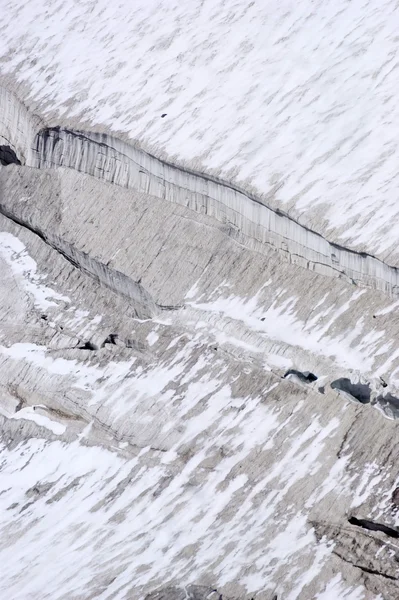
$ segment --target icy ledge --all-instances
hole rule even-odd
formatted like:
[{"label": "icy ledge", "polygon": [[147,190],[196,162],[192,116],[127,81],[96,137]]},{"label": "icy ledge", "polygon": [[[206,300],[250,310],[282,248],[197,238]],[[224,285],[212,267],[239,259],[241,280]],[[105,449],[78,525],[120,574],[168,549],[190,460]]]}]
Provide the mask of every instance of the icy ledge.
[{"label": "icy ledge", "polygon": [[141,319],[148,319],[154,317],[162,309],[172,309],[176,307],[164,307],[157,305],[150,294],[143,287],[140,283],[134,281],[121,272],[113,269],[80,250],[59,236],[46,232],[30,220],[22,218],[15,206],[11,210],[4,205],[0,196],[0,214],[15,223],[34,233],[75,267],[118,295],[124,297],[130,301],[134,315]]},{"label": "icy ledge", "polygon": [[105,133],[85,132],[59,127],[46,128],[43,120],[30,114],[28,110],[22,106],[14,95],[2,88],[0,95],[0,141],[22,164],[38,168],[68,167],[93,176],[101,180],[135,190],[182,205],[202,214],[206,214],[227,225],[228,234],[260,253],[264,246],[272,247],[289,262],[326,276],[347,278],[355,284],[374,288],[391,296],[399,296],[399,270],[366,253],[359,253],[330,242],[318,234],[301,225],[283,213],[270,209],[261,200],[222,180],[162,161],[120,139]]}]

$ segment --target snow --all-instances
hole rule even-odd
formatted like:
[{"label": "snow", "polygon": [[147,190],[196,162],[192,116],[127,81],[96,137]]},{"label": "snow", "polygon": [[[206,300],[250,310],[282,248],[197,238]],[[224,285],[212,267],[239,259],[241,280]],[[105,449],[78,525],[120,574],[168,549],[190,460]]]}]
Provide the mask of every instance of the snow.
[{"label": "snow", "polygon": [[147,337],[147,340],[150,347],[154,345],[158,340],[159,339],[159,335],[154,331],[151,331]]},{"label": "snow", "polygon": [[[225,347],[235,346],[247,356],[252,352],[263,363],[284,367],[291,361],[272,352],[261,353],[258,347],[217,329],[224,321],[243,322],[247,330],[321,356],[335,354],[337,363],[363,369],[372,365],[372,351],[380,342],[380,333],[373,332],[351,349],[351,340],[363,330],[361,320],[345,338],[330,338],[327,331],[365,292],[356,290],[336,307],[328,309],[322,301],[306,324],[296,315],[297,297],[283,298],[283,290],[271,290],[277,297],[268,309],[262,303],[262,288],[249,299],[234,295],[227,284],[214,289],[210,301],[190,301],[181,318],[191,320],[198,314],[197,327],[178,327],[162,359],[141,364],[135,359],[97,364],[95,359],[84,361],[54,358],[47,346],[24,342],[0,346],[0,354],[8,366],[48,384],[55,379],[57,392],[68,389],[68,399],[73,403],[75,390],[84,391],[83,414],[90,421],[75,443],[63,444],[53,442],[42,445],[32,438],[14,450],[2,449],[5,494],[0,495],[0,530],[5,532],[12,522],[12,535],[7,533],[6,550],[0,549],[0,561],[6,571],[0,589],[17,600],[36,595],[44,588],[56,600],[77,594],[75,578],[79,570],[79,585],[98,598],[128,598],[134,580],[135,590],[161,579],[190,583],[196,573],[215,572],[219,586],[238,580],[248,593],[275,589],[283,570],[290,600],[296,600],[321,578],[332,550],[329,541],[317,542],[308,518],[310,511],[338,489],[343,496],[366,501],[381,482],[377,464],[349,478],[347,455],[338,463],[328,447],[336,434],[340,440],[340,418],[323,415],[326,409],[318,396],[314,413],[304,420],[301,401],[286,410],[284,404],[268,406],[267,397],[286,383],[265,371],[260,394],[237,395],[233,386],[243,373],[233,371],[227,382],[224,376],[227,366],[210,348],[210,333]],[[34,295],[28,285],[34,273],[34,285],[42,285],[35,265],[12,235],[4,247],[11,247],[9,265],[18,264],[15,273],[23,289]],[[112,439],[110,446],[129,455],[129,447],[134,447],[137,457],[125,460],[102,448],[86,448],[79,444],[88,441],[100,422],[110,436],[116,431],[121,444]],[[71,429],[49,417],[41,407],[27,407],[11,416],[15,419],[27,419],[59,436]],[[82,331],[101,323],[101,316],[92,317],[84,307],[77,309],[70,302],[65,311],[66,321]],[[54,484],[49,494],[32,502],[25,497],[27,490],[41,482]],[[153,330],[144,334],[155,355],[162,326],[155,321]],[[334,583],[337,600],[358,592],[342,584]],[[291,502],[292,495],[306,489],[299,507]],[[57,293],[45,288],[42,299],[56,299]],[[50,573],[46,567],[54,554],[59,558]],[[207,467],[217,455],[216,468]],[[65,493],[58,501],[49,500]],[[318,315],[325,317],[321,326]]]},{"label": "snow", "polygon": [[44,427],[48,429],[53,433],[57,435],[62,435],[66,430],[66,426],[49,418],[46,415],[40,414],[35,410],[40,406],[36,407],[32,406],[23,408],[16,413],[9,417],[10,418],[15,420],[19,420],[23,419],[32,421],[36,423],[39,427]]},{"label": "snow", "polygon": [[356,588],[351,590],[347,588],[344,584],[342,578],[342,576],[339,572],[335,577],[330,580],[326,587],[324,591],[316,595],[316,600],[337,600],[338,598],[341,600],[363,600],[365,596],[364,590],[361,585]]},{"label": "snow", "polygon": [[261,291],[248,299],[232,295],[225,297],[221,296],[213,302],[188,302],[188,304],[202,311],[217,313],[234,320],[243,322],[249,329],[261,333],[268,338],[284,342],[290,345],[295,345],[318,355],[333,357],[338,365],[363,372],[372,368],[373,362],[373,354],[369,349],[383,334],[379,331],[377,338],[364,336],[362,343],[352,347],[352,341],[362,332],[361,321],[342,339],[326,335],[327,331],[364,291],[357,291],[353,293],[349,301],[340,304],[325,324],[319,326],[320,313],[306,323],[300,321],[295,313],[296,298],[292,297],[282,302],[277,300],[268,309],[263,309],[260,300]]},{"label": "snow", "polygon": [[392,312],[399,307],[399,301],[397,301],[393,303],[385,308],[380,310],[375,313],[377,317],[378,316],[382,316],[388,314]]},{"label": "snow", "polygon": [[270,354],[270,352],[267,356],[267,364],[276,367],[283,369],[288,369],[293,366],[292,365],[292,361],[291,360],[279,355],[275,354]]},{"label": "snow", "polygon": [[[326,309],[322,298],[306,323],[297,314],[298,298],[275,288],[276,300],[265,309],[260,292],[247,299],[231,292],[227,281],[215,288],[212,300],[201,298],[199,280],[186,292],[188,318],[198,317],[193,329],[172,339],[162,361],[140,365],[136,359],[99,364],[53,357],[47,347],[25,342],[0,347],[1,359],[37,375],[40,382],[56,380],[67,392],[84,391],[86,427],[72,444],[31,438],[14,447],[1,447],[2,491],[0,495],[1,565],[0,593],[17,600],[47,596],[57,600],[85,595],[103,600],[130,598],[142,586],[175,580],[189,584],[195,575],[214,576],[222,586],[238,580],[247,593],[276,589],[276,579],[288,586],[287,600],[303,597],[321,576],[333,548],[327,539],[317,543],[308,512],[337,490],[357,508],[373,496],[386,475],[386,468],[372,461],[359,473],[348,474],[349,453],[337,461],[332,439],[342,440],[341,417],[332,416],[320,397],[310,419],[303,418],[301,401],[292,406],[267,404],[268,395],[284,384],[270,372],[270,367],[289,368],[293,361],[231,333],[241,323],[247,333],[298,348],[318,359],[332,358],[337,367],[363,372],[372,370],[377,356],[388,354],[379,374],[399,355],[377,330],[365,334],[361,315],[345,335],[330,332],[366,291],[356,289],[348,299]],[[0,74],[17,80],[24,101],[55,117],[55,122],[88,123],[121,132],[156,154],[243,183],[304,222],[334,238],[397,260],[398,216],[398,142],[394,125],[398,120],[397,34],[399,13],[395,0],[337,0],[265,1],[178,0],[122,0],[114,5],[104,0],[0,0]],[[70,300],[46,286],[24,245],[9,233],[0,233],[0,256],[6,260],[18,282],[41,311],[65,302],[65,323],[86,333],[103,319],[70,305]],[[224,379],[226,364],[200,345],[212,336],[212,341],[259,360],[266,380],[260,396],[234,394],[234,383],[246,370]],[[364,600],[364,588],[349,586],[338,573],[316,595],[317,600]],[[138,449],[136,457],[125,458],[105,448],[85,446],[99,422],[111,436],[117,420],[121,439],[111,447],[128,453],[130,445]],[[68,428],[46,415],[43,407],[27,406],[10,417],[15,420],[29,420],[59,436]],[[172,323],[172,317],[158,320],[146,339],[155,354],[161,327]],[[51,491],[28,502],[25,493],[39,482],[52,483]],[[397,310],[398,302],[375,313],[382,316]],[[166,354],[180,343],[171,360]]]},{"label": "snow", "polygon": [[42,275],[40,276],[36,273],[37,269],[36,262],[29,256],[23,243],[12,234],[5,232],[0,232],[0,257],[4,259],[11,268],[12,272],[16,277],[27,293],[33,297],[34,305],[39,308],[44,310],[52,306],[58,306],[56,301],[70,302],[69,298],[59,294],[50,288],[46,287],[42,282],[46,277]]},{"label": "snow", "polygon": [[[110,391],[127,376],[135,360],[117,362],[111,361],[103,368],[96,365],[88,365],[76,360],[70,360],[59,357],[53,359],[47,347],[29,343],[16,343],[8,347],[0,345],[0,354],[7,356],[17,361],[23,360],[40,368],[52,375],[69,376],[70,387],[87,391],[96,390],[92,403],[99,402],[105,398],[112,398]],[[106,380],[106,385],[97,385],[104,377]]]},{"label": "snow", "polygon": [[2,20],[0,27],[0,71],[26,85],[31,99],[55,113],[62,119],[75,117],[125,133],[151,150],[219,172],[226,178],[246,181],[307,223],[317,223],[337,239],[387,255],[395,250],[398,233],[398,143],[394,124],[399,120],[399,108],[396,101],[399,74],[396,66],[399,16],[396,0],[382,0],[377,4],[368,0],[303,0],[299,2],[266,0],[259,2],[211,0],[161,3],[157,0],[122,1],[112,6],[105,0],[71,0],[66,4],[61,0],[1,0]]},{"label": "snow", "polygon": [[[299,404],[289,411],[269,407],[265,401],[280,383],[272,382],[259,397],[238,397],[222,379],[223,369],[215,361],[214,354],[205,350],[195,359],[199,341],[195,332],[171,358],[143,369],[130,362],[98,366],[51,358],[46,348],[33,344],[14,344],[9,348],[1,347],[2,356],[36,366],[40,378],[56,375],[72,389],[83,387],[89,394],[86,410],[102,420],[110,410],[111,417],[135,425],[128,441],[136,445],[142,434],[144,443],[136,457],[125,460],[100,447],[84,447],[78,441],[67,444],[29,440],[13,450],[3,448],[2,486],[6,492],[0,496],[0,528],[13,522],[13,533],[0,555],[5,575],[0,583],[0,589],[17,600],[38,596],[43,588],[55,600],[74,595],[76,574],[79,570],[79,586],[99,598],[128,599],[133,581],[136,590],[159,579],[166,581],[176,578],[184,584],[192,581],[193,573],[217,572],[218,585],[225,585],[238,577],[248,592],[276,587],[275,571],[282,568],[293,600],[320,574],[332,550],[327,543],[317,543],[306,514],[289,502],[293,491],[318,480],[325,484],[310,484],[305,510],[317,505],[323,497],[339,487],[341,496],[349,493],[345,469],[335,468],[326,446],[339,429],[339,419],[315,414],[309,423],[303,421]],[[20,512],[26,502],[25,491],[40,482],[53,483],[51,491]],[[17,412],[15,418],[34,418],[37,423],[61,433],[52,419],[38,421],[33,407]],[[238,470],[247,460],[262,467],[258,472]],[[78,440],[87,439],[93,426],[89,415],[89,424]],[[44,568],[55,554],[57,559],[51,570]],[[217,468],[205,467],[217,454]],[[160,490],[160,483],[166,480],[169,485]],[[305,560],[309,567],[303,571],[300,566]],[[192,451],[182,460],[186,447]]]},{"label": "snow", "polygon": [[381,472],[381,468],[375,461],[366,465],[360,481],[355,492],[351,507],[354,508],[362,505],[373,492],[375,495],[375,488],[383,480],[383,475]]},{"label": "snow", "polygon": [[[71,388],[82,385],[92,396],[86,407],[103,418],[105,407],[126,422],[134,423],[133,444],[141,431],[150,426],[150,439],[135,458],[123,459],[100,447],[84,447],[79,441],[68,444],[30,440],[12,450],[2,449],[2,485],[5,493],[0,496],[0,527],[13,527],[0,556],[5,575],[0,583],[0,589],[17,600],[38,596],[44,588],[54,600],[70,597],[77,591],[76,575],[79,571],[79,588],[103,600],[132,598],[132,581],[136,590],[157,580],[190,583],[194,573],[217,572],[218,585],[224,585],[238,578],[248,593],[276,588],[275,571],[283,568],[290,591],[287,597],[294,600],[321,574],[331,552],[330,543],[316,541],[306,513],[334,489],[351,497],[345,459],[337,466],[334,451],[330,462],[329,440],[339,431],[340,419],[314,414],[309,423],[303,421],[299,404],[292,410],[273,409],[263,401],[281,383],[274,383],[264,390],[263,398],[234,396],[231,387],[212,375],[210,367],[214,354],[205,352],[192,362],[199,339],[188,339],[171,360],[141,368],[129,363],[100,367],[49,357],[46,348],[29,343],[0,348],[3,355],[35,365],[43,371],[68,379]],[[20,512],[27,502],[25,493],[39,481],[54,484],[50,491]],[[375,469],[359,474],[357,485],[361,494],[373,487]],[[289,501],[294,490],[311,485],[300,510]],[[54,427],[53,420],[39,421],[32,408],[16,412],[16,418],[34,418],[39,425]],[[355,591],[335,583],[336,600],[343,600]],[[260,471],[238,471],[251,457],[262,466]],[[207,468],[205,464],[224,448],[216,468]],[[93,427],[90,422],[78,440],[86,439]],[[152,449],[155,443],[162,448],[166,444],[167,453]],[[178,383],[176,392],[169,390],[170,383]],[[155,421],[163,426],[157,431],[152,428]],[[168,485],[160,491],[160,482],[167,481]],[[186,448],[193,450],[182,460]],[[305,559],[309,568],[301,567]],[[51,561],[51,570],[44,567]]]},{"label": "snow", "polygon": [[[220,418],[217,413],[205,411],[201,418],[202,428],[217,424],[213,437],[204,437],[201,448],[178,472],[163,491],[154,496],[159,483],[168,473],[168,465],[160,463],[144,468],[139,462],[146,454],[145,450],[139,457],[125,461],[98,447],[83,447],[77,442],[67,445],[29,440],[15,451],[9,463],[10,451],[4,448],[2,455],[6,462],[2,474],[3,493],[0,497],[0,523],[5,524],[14,517],[14,536],[0,552],[4,573],[0,588],[9,592],[15,600],[22,600],[28,592],[33,597],[43,588],[56,600],[68,589],[73,590],[69,579],[79,568],[79,586],[90,592],[94,575],[113,564],[108,580],[118,571],[117,581],[109,583],[101,598],[125,598],[132,580],[138,588],[158,575],[166,579],[178,575],[185,580],[187,569],[183,549],[198,546],[194,559],[196,571],[204,571],[222,556],[219,568],[221,582],[231,581],[243,564],[251,564],[256,559],[257,580],[263,589],[275,586],[269,567],[271,560],[284,565],[288,559],[292,566],[286,577],[294,577],[297,554],[301,552],[316,557],[311,570],[306,574],[289,597],[297,598],[301,589],[318,574],[330,552],[326,544],[316,545],[304,515],[292,513],[292,508],[286,508],[286,520],[279,519],[280,533],[265,543],[261,561],[256,547],[262,531],[276,523],[280,503],[295,483],[309,476],[323,449],[323,441],[336,426],[333,422],[325,428],[313,423],[296,441],[287,440],[288,454],[282,462],[265,475],[265,479],[248,494],[248,476],[243,473],[229,479],[229,474],[262,439],[266,441],[276,430],[278,418],[253,400],[242,411]],[[205,471],[206,476],[202,483],[191,484],[194,473],[215,444],[228,447],[231,442],[236,449],[222,460],[216,470]],[[25,491],[35,485],[38,481],[52,482],[51,492],[20,513]],[[232,513],[227,528],[221,514],[231,504],[237,493],[243,497],[242,504]],[[73,481],[78,483],[55,503],[45,502],[66,488]],[[129,482],[112,501],[103,502],[127,477]],[[260,505],[252,504],[255,497],[263,488],[266,492]],[[42,568],[55,553],[58,557],[51,570]],[[115,527],[115,518],[125,514],[123,527]],[[254,580],[249,577],[244,582],[248,590],[254,589]],[[200,432],[191,426],[190,440]],[[17,572],[23,574],[29,561],[30,567],[22,577],[15,578]],[[101,554],[96,551],[96,544],[101,544]],[[260,416],[263,424],[262,432],[258,426]],[[275,478],[277,487],[269,488]],[[20,505],[6,511],[15,502]],[[23,536],[18,533],[28,525]]]}]

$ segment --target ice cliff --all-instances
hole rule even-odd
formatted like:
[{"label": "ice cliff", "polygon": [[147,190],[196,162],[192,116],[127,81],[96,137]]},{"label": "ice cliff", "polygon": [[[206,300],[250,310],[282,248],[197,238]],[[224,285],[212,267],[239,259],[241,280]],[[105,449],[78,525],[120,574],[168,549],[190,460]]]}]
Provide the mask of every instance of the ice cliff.
[{"label": "ice cliff", "polygon": [[68,167],[108,182],[181,204],[197,212],[207,214],[231,228],[231,235],[252,248],[262,252],[262,246],[269,245],[275,249],[290,262],[324,275],[336,277],[343,276],[357,284],[373,287],[392,296],[399,295],[399,270],[368,254],[356,252],[333,243],[278,211],[270,209],[264,202],[225,182],[160,160],[137,148],[108,134],[103,134],[68,130],[61,127],[43,128],[35,132],[34,126],[45,121],[30,116],[14,95],[3,89],[1,96],[3,141],[13,140],[11,146],[17,159],[26,165],[38,168]]}]

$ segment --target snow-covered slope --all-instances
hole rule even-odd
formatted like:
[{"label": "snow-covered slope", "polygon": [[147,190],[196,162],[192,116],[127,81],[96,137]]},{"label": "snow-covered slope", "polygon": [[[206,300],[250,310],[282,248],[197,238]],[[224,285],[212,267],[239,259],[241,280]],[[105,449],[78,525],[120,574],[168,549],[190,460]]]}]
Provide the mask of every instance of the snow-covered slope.
[{"label": "snow-covered slope", "polygon": [[137,2],[0,0],[0,598],[27,600],[396,600],[399,596],[399,489],[397,427],[399,412],[399,328],[397,292],[396,163],[396,31],[399,18],[395,2],[237,1]]},{"label": "snow-covered slope", "polygon": [[[191,597],[205,599],[213,588],[230,599],[310,598],[363,600],[394,599],[398,591],[395,545],[385,532],[372,533],[348,519],[367,519],[389,531],[398,521],[391,495],[397,486],[396,428],[399,356],[395,349],[399,324],[393,317],[396,303],[372,290],[358,290],[343,280],[333,280],[284,262],[272,249],[258,254],[237,243],[215,219],[164,200],[106,184],[72,170],[41,170],[7,165],[0,171],[1,204],[12,208],[20,223],[1,215],[2,330],[0,372],[2,395],[2,555],[1,593],[17,598],[138,598],[166,588],[165,599],[176,600],[192,584],[204,586]],[[137,320],[133,299],[103,283],[47,240],[47,233],[128,278],[138,280],[159,306],[175,305],[150,320]],[[316,381],[293,374],[283,378],[290,368],[313,371]],[[41,222],[40,236],[34,229]]]},{"label": "snow-covered slope", "polygon": [[186,2],[137,0],[110,4],[104,0],[36,0],[1,0],[0,47],[0,71],[18,86],[23,100],[66,124],[66,119],[122,132],[158,155],[165,153],[176,160],[220,174],[268,196],[269,200],[332,238],[397,261],[397,178],[398,146],[396,126],[398,115],[396,91],[399,86],[397,63],[397,34],[399,15],[396,0],[300,0],[250,2],[246,0],[190,0]]}]

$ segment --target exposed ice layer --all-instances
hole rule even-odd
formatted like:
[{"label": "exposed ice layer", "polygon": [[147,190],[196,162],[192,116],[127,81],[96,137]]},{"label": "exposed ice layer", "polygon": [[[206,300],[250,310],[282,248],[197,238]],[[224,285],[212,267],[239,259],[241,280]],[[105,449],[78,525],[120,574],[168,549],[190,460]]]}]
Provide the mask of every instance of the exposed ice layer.
[{"label": "exposed ice layer", "polygon": [[18,207],[8,208],[3,204],[0,196],[0,213],[11,220],[35,233],[76,267],[92,277],[101,284],[106,286],[119,295],[121,295],[132,301],[134,312],[140,318],[150,318],[156,315],[158,310],[154,300],[151,296],[143,287],[140,283],[134,281],[122,272],[115,270],[92,257],[88,254],[80,250],[66,240],[49,232],[44,232],[39,225],[26,218],[22,218],[18,211]]},{"label": "exposed ice layer", "polygon": [[198,0],[160,2],[156,0],[122,0],[114,4],[106,0],[35,0],[4,0],[0,30],[0,70],[24,100],[65,126],[84,128],[79,122],[101,127],[138,141],[156,156],[160,151],[208,171],[252,185],[261,193],[270,194],[274,206],[285,206],[295,217],[336,242],[363,250],[391,262],[390,251],[398,261],[398,146],[397,139],[399,71],[397,67],[399,14],[396,0],[302,0],[298,1]]},{"label": "exposed ice layer", "polygon": [[[272,593],[286,600],[332,599],[336,600],[398,599],[397,563],[389,537],[384,543],[374,534],[347,523],[349,513],[395,527],[390,498],[398,483],[397,423],[386,421],[372,407],[352,403],[329,388],[330,380],[357,375],[350,370],[379,372],[387,383],[373,389],[398,395],[397,382],[399,323],[389,311],[396,303],[371,290],[357,290],[342,280],[323,277],[281,261],[277,252],[254,253],[228,238],[225,227],[180,205],[106,183],[72,169],[44,170],[12,166],[0,170],[1,201],[26,222],[59,237],[139,281],[166,304],[169,286],[179,289],[173,301],[187,301],[187,307],[155,322],[135,322],[114,293],[101,289],[30,231],[0,216],[4,260],[0,261],[2,333],[0,352],[0,380],[8,414],[39,404],[44,405],[43,414],[67,428],[62,435],[27,419],[0,419],[6,447],[1,457],[4,494],[0,496],[3,547],[0,595],[18,600],[46,595],[55,600],[70,600],[78,590],[88,597],[119,600],[144,599],[146,594],[191,583],[215,586],[225,598],[271,600]],[[41,309],[30,282],[55,286],[54,293],[70,298]],[[315,386],[300,386],[281,377],[290,367],[319,376]],[[133,341],[132,347],[102,343],[113,333]],[[86,340],[94,343],[98,351],[83,350]],[[343,587],[329,584],[342,573]],[[56,301],[49,288],[38,293]],[[53,555],[61,559],[49,570]],[[278,359],[269,366],[269,352]],[[324,396],[315,390],[324,384]]]},{"label": "exposed ice layer", "polygon": [[354,252],[329,242],[321,236],[296,222],[284,214],[275,211],[264,205],[260,200],[225,182],[209,176],[168,164],[125,142],[107,134],[75,131],[59,128],[47,128],[40,131],[35,138],[34,160],[33,165],[39,168],[47,168],[61,166],[72,168],[105,181],[136,190],[186,206],[202,214],[207,214],[230,226],[234,235],[244,234],[252,247],[259,249],[259,243],[271,246],[293,263],[321,274],[329,276],[346,276],[355,283],[371,287],[393,296],[399,295],[399,273],[397,269],[367,254]]},{"label": "exposed ice layer", "polygon": [[15,152],[17,158],[23,164],[31,164],[32,160],[32,144],[36,133],[41,126],[42,121],[39,117],[32,115],[18,98],[5,87],[0,86],[0,146],[5,145]]},{"label": "exposed ice layer", "polygon": [[358,253],[329,242],[320,235],[301,225],[281,212],[270,209],[259,199],[228,183],[213,177],[167,163],[120,139],[104,133],[74,131],[60,127],[46,128],[41,118],[30,114],[14,95],[1,86],[0,103],[0,141],[9,145],[23,165],[44,168],[62,166],[72,168],[105,181],[136,190],[186,206],[195,211],[209,215],[229,226],[231,235],[252,248],[261,251],[264,244],[272,247],[290,262],[323,275],[335,277],[346,277],[354,283],[374,288],[392,296],[399,296],[399,270],[366,253]]}]

